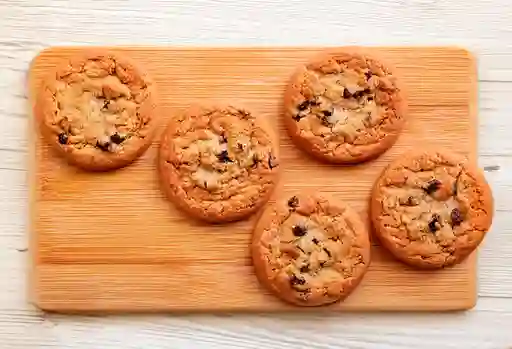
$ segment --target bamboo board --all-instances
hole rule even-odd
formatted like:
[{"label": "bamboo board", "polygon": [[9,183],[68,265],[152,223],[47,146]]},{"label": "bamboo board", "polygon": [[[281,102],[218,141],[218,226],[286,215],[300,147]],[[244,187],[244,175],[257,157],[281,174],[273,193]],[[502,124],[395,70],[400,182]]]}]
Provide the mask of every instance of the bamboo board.
[{"label": "bamboo board", "polygon": [[[253,274],[248,246],[254,219],[223,226],[209,226],[190,220],[167,201],[159,189],[155,167],[158,139],[142,158],[124,169],[107,173],[86,173],[68,165],[51,150],[40,137],[31,118],[30,137],[30,176],[31,202],[30,227],[32,263],[31,296],[36,305],[45,310],[64,312],[138,311],[197,312],[231,312],[312,311],[282,303],[260,286]],[[372,183],[386,164],[410,148],[432,145],[450,148],[475,159],[476,153],[476,73],[473,59],[466,50],[444,47],[414,48],[372,48],[396,66],[407,87],[410,107],[407,125],[397,144],[377,160],[353,167],[341,167],[323,164],[311,159],[292,145],[279,118],[284,87],[294,68],[319,52],[323,48],[217,48],[205,49],[149,48],[115,48],[143,64],[158,84],[164,119],[193,102],[204,99],[237,100],[271,121],[280,135],[282,178],[274,196],[287,195],[303,190],[315,190],[328,193],[349,203],[367,217],[367,201]],[[440,271],[417,271],[395,261],[374,241],[372,249],[372,263],[362,283],[344,302],[314,310],[333,311],[410,311],[470,309],[476,303],[476,254],[458,266]],[[32,102],[43,77],[56,63],[80,48],[54,48],[44,51],[34,59],[29,71],[29,91]]]}]

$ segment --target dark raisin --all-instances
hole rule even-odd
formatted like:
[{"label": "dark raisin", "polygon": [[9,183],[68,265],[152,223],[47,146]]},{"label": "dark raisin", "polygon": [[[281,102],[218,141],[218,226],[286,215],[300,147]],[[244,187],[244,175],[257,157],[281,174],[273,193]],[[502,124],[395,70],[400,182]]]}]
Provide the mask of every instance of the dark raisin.
[{"label": "dark raisin", "polygon": [[367,99],[369,101],[373,101],[374,97],[373,99],[373,96],[368,96]]},{"label": "dark raisin", "polygon": [[244,145],[241,143],[237,143],[237,148],[241,151],[245,150],[244,149]]},{"label": "dark raisin", "polygon": [[223,132],[220,136],[220,143],[222,144],[227,143],[227,139],[224,133]]},{"label": "dark raisin", "polygon": [[223,150],[222,152],[217,155],[218,160],[221,162],[226,163],[230,163],[234,161],[229,158],[228,150]]},{"label": "dark raisin", "polygon": [[368,71],[364,73],[365,76],[368,81],[373,75],[371,71]]},{"label": "dark raisin", "polygon": [[269,169],[272,169],[278,166],[278,164],[276,162],[276,158],[270,153],[269,152],[268,163]]},{"label": "dark raisin", "polygon": [[289,207],[294,208],[296,208],[299,204],[299,200],[297,196],[294,196],[290,198],[287,203]]},{"label": "dark raisin", "polygon": [[305,101],[301,103],[298,106],[298,110],[301,111],[306,110],[309,106],[310,102],[309,101]]},{"label": "dark raisin", "polygon": [[440,216],[437,214],[433,214],[431,219],[428,224],[428,229],[429,227],[430,232],[434,233],[438,230],[438,226],[437,226],[440,220]]},{"label": "dark raisin", "polygon": [[429,195],[435,192],[440,188],[441,184],[440,180],[434,179],[429,182],[428,182],[426,187],[423,188]]},{"label": "dark raisin", "polygon": [[295,275],[291,275],[290,278],[290,284],[293,285],[304,285],[306,281],[302,277],[298,277]]},{"label": "dark raisin", "polygon": [[106,99],[104,102],[103,107],[102,105],[102,109],[107,109],[110,103],[110,100]]},{"label": "dark raisin", "polygon": [[451,212],[451,214],[450,214],[452,226],[457,226],[461,224],[463,220],[460,210],[458,208],[454,208]]},{"label": "dark raisin", "polygon": [[332,115],[332,111],[324,110],[323,113],[325,116],[331,116]]},{"label": "dark raisin", "polygon": [[114,134],[110,136],[110,139],[113,143],[118,144],[122,143],[125,139],[125,137],[120,135],[119,133],[114,133]]},{"label": "dark raisin", "polygon": [[313,238],[312,241],[314,244],[318,245],[319,241],[315,238]]},{"label": "dark raisin", "polygon": [[323,249],[328,256],[328,257],[332,257],[332,255],[330,251],[326,248],[323,248]]},{"label": "dark raisin", "polygon": [[307,265],[305,265],[300,268],[300,272],[305,273],[309,271],[309,266]]},{"label": "dark raisin", "polygon": [[332,126],[332,124],[326,116],[322,116],[320,119],[321,122],[323,126],[330,127]]},{"label": "dark raisin", "polygon": [[324,267],[326,263],[327,262],[324,261],[320,262],[320,267]]},{"label": "dark raisin", "polygon": [[303,226],[299,225],[295,225],[292,227],[292,231],[294,235],[299,237],[303,236],[307,233],[307,229]]},{"label": "dark raisin", "polygon": [[353,97],[357,99],[358,98],[359,98],[363,96],[363,91],[358,91],[354,93],[353,96]]},{"label": "dark raisin", "polygon": [[343,96],[343,98],[348,99],[352,97],[352,94],[346,89],[344,89]]},{"label": "dark raisin", "polygon": [[65,133],[60,133],[58,137],[58,140],[60,144],[67,144],[68,142],[68,135]]},{"label": "dark raisin", "polygon": [[97,147],[103,151],[109,151],[110,143],[111,142],[100,143],[98,140],[96,143],[96,147]]}]

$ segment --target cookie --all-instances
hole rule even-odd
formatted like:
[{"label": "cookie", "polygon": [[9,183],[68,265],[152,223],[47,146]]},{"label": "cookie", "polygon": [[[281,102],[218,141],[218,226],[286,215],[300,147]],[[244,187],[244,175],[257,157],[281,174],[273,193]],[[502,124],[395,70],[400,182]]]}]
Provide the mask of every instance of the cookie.
[{"label": "cookie", "polygon": [[371,198],[371,217],[376,233],[384,247],[400,260],[408,264],[421,268],[441,268],[461,262],[478,246],[491,226],[493,211],[493,201],[490,189],[482,173],[473,164],[463,157],[446,151],[438,150],[428,150],[406,153],[387,167],[375,183]]},{"label": "cookie", "polygon": [[403,127],[406,110],[406,101],[404,95],[404,90],[392,69],[381,61],[355,48],[349,48],[332,53],[323,55],[297,70],[285,92],[284,113],[285,124],[292,138],[299,147],[319,159],[334,163],[347,164],[362,162],[376,157],[392,146],[397,139]]},{"label": "cookie", "polygon": [[249,110],[231,105],[217,106],[194,106],[172,119],[162,139],[158,161],[159,171],[163,189],[172,202],[194,217],[211,222],[224,222],[242,219],[254,212],[269,199],[276,182],[279,169],[277,146],[271,131],[264,121]]},{"label": "cookie", "polygon": [[66,60],[51,74],[43,81],[35,106],[35,114],[38,119],[43,136],[51,144],[71,163],[87,170],[98,171],[110,170],[122,167],[132,162],[146,150],[150,145],[157,126],[157,110],[154,84],[147,75],[128,58],[120,54],[97,50],[92,51],[86,50]]},{"label": "cookie", "polygon": [[368,232],[358,213],[345,204],[317,195],[296,195],[269,207],[264,211],[255,228],[251,245],[254,268],[259,281],[284,301],[303,306],[317,306],[329,304],[342,299],[351,293],[361,280],[366,271],[370,261],[370,245]]}]

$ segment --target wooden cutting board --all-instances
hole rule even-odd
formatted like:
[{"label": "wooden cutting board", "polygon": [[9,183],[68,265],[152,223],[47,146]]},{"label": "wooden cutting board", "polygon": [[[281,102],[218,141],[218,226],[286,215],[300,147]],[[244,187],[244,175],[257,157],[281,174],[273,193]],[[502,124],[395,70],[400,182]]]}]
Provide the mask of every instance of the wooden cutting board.
[{"label": "wooden cutting board", "polygon": [[[39,135],[32,119],[30,129],[31,251],[33,263],[31,292],[34,302],[44,310],[68,312],[126,311],[213,312],[254,311],[305,311],[281,302],[259,285],[253,273],[248,246],[254,219],[224,226],[204,225],[187,218],[165,199],[159,189],[155,165],[158,139],[142,158],[124,169],[107,173],[86,173],[68,165],[51,151]],[[393,48],[373,48],[397,68],[408,88],[409,112],[407,126],[396,145],[377,160],[353,167],[342,167],[323,164],[311,159],[292,145],[280,119],[280,108],[285,84],[295,67],[319,52],[323,48],[213,48],[209,49],[147,48],[115,48],[143,64],[158,84],[164,119],[178,110],[203,99],[238,100],[271,121],[280,134],[282,177],[276,196],[307,190],[326,192],[349,203],[367,217],[367,201],[372,183],[385,165],[408,149],[432,145],[444,147],[476,158],[476,79],[475,62],[467,51],[455,48]],[[396,262],[374,241],[371,266],[362,283],[344,302],[320,309],[327,311],[455,310],[471,308],[476,302],[476,258],[474,254],[460,265],[442,271],[418,271]],[[30,67],[29,90],[32,102],[45,75],[62,59],[80,48],[51,48],[37,56]]]}]

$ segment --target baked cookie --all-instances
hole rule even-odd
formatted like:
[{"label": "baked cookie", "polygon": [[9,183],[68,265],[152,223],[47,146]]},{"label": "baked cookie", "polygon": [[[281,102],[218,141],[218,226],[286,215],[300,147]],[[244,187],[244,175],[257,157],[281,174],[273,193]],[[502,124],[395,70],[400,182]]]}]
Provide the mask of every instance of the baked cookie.
[{"label": "baked cookie", "polygon": [[242,219],[255,211],[268,200],[276,182],[279,166],[277,147],[270,130],[261,120],[248,110],[233,106],[194,106],[172,120],[163,136],[159,157],[159,170],[163,189],[174,203],[194,217],[212,222],[224,222]]},{"label": "baked cookie", "polygon": [[317,195],[300,195],[291,197],[265,209],[254,230],[251,249],[255,272],[260,282],[285,301],[302,306],[317,306],[332,303],[344,298],[357,286],[365,273],[370,261],[370,245],[368,232],[358,213],[346,205]]},{"label": "baked cookie", "polygon": [[440,268],[458,263],[466,257],[480,244],[491,224],[493,213],[493,201],[490,189],[482,173],[464,157],[444,151],[429,150],[406,153],[387,167],[376,182],[371,197],[371,218],[377,235],[382,243],[392,254],[405,263],[422,268]]},{"label": "baked cookie", "polygon": [[70,162],[84,169],[101,171],[119,168],[132,162],[148,148],[157,126],[156,100],[154,84],[145,73],[126,57],[119,54],[98,50],[91,51],[87,50],[64,62],[49,76],[44,80],[35,105],[35,114],[38,119],[43,136]]},{"label": "baked cookie", "polygon": [[316,157],[329,162],[345,164],[362,162],[378,156],[393,145],[402,129],[406,110],[406,102],[403,91],[392,69],[380,61],[354,48],[349,48],[330,54],[325,54],[299,69],[293,76],[285,94],[284,112],[287,128],[292,138],[301,148]]}]

